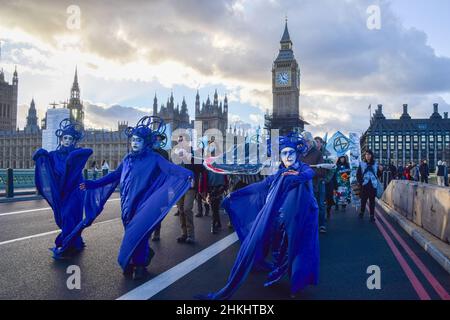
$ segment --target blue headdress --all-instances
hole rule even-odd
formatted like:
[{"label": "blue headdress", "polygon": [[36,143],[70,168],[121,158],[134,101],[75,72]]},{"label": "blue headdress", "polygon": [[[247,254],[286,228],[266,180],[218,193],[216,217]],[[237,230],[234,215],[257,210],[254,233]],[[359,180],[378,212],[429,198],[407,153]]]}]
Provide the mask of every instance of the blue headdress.
[{"label": "blue headdress", "polygon": [[299,133],[291,133],[286,136],[282,136],[280,137],[279,148],[280,151],[285,148],[290,148],[294,149],[298,153],[302,154],[306,152],[308,147],[307,146],[306,142],[302,135]]},{"label": "blue headdress", "polygon": [[67,135],[72,136],[74,140],[74,146],[79,141],[83,139],[84,135],[84,133],[83,128],[81,124],[68,118],[66,118],[60,122],[59,128],[60,129],[56,130],[55,134],[60,140],[63,136]]},{"label": "blue headdress", "polygon": [[156,141],[157,137],[161,137],[161,147],[165,146],[167,142],[167,135],[165,134],[166,128],[164,121],[160,117],[154,116],[145,116],[140,119],[135,127],[129,127],[125,130],[125,134],[130,138],[134,135],[139,137],[143,139],[146,147],[152,147]]},{"label": "blue headdress", "polygon": [[[279,139],[279,150],[281,153],[281,150],[288,147],[292,148],[296,150],[297,154],[303,154],[307,151],[308,147],[306,143],[306,141],[300,133],[294,133],[294,132],[284,136],[280,136]],[[268,151],[268,155],[270,158],[271,154],[271,145],[270,138],[267,143]]]}]

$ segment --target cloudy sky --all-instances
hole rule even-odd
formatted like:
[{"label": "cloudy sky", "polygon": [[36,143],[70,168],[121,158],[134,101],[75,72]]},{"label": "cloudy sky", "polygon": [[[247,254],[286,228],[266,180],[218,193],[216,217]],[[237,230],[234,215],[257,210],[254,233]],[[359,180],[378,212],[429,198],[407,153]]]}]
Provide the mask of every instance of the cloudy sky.
[{"label": "cloudy sky", "polygon": [[[2,58],[0,64],[9,80],[16,64],[19,74],[19,127],[23,126],[27,107],[34,96],[40,118],[52,101],[60,102],[68,98],[75,67],[77,65],[82,98],[85,103],[87,123],[92,127],[115,128],[118,120],[134,121],[150,110],[155,92],[162,104],[172,92],[179,104],[185,96],[192,116],[196,90],[204,100],[217,89],[220,97],[228,95],[232,120],[239,120],[255,126],[262,122],[264,112],[271,109],[271,65],[277,54],[286,16],[296,57],[301,67],[301,113],[311,125],[308,129],[318,134],[336,131],[365,131],[369,121],[368,105],[383,104],[386,117],[399,117],[403,103],[408,103],[412,117],[430,117],[433,102],[439,102],[441,112],[450,110],[450,21],[446,15],[450,10],[450,1],[446,0],[232,0],[214,0],[52,1],[0,0],[0,39],[2,43]],[[373,5],[380,7],[380,29],[369,29],[366,24],[372,13],[366,10]],[[73,14],[79,8],[80,23]]]}]

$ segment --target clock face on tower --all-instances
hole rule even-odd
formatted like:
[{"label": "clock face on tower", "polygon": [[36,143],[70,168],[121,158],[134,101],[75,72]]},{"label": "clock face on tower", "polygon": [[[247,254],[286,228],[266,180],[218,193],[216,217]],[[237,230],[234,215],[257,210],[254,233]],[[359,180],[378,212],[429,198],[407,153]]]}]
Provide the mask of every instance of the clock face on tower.
[{"label": "clock face on tower", "polygon": [[289,73],[285,71],[281,71],[276,73],[276,84],[279,86],[286,86],[290,83],[289,74]]}]

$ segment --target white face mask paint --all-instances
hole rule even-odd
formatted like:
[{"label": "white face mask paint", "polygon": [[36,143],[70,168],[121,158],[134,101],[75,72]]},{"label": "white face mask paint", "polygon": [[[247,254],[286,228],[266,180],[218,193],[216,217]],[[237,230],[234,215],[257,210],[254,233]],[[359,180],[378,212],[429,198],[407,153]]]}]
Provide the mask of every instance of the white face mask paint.
[{"label": "white face mask paint", "polygon": [[280,157],[282,162],[286,168],[288,168],[295,164],[296,160],[296,153],[295,149],[288,147],[287,148],[283,148],[280,153]]},{"label": "white face mask paint", "polygon": [[69,147],[69,146],[73,145],[74,141],[74,138],[70,135],[64,135],[61,140],[61,145],[65,147]]},{"label": "white face mask paint", "polygon": [[144,139],[140,137],[133,135],[131,139],[131,148],[133,152],[141,152],[144,148]]}]

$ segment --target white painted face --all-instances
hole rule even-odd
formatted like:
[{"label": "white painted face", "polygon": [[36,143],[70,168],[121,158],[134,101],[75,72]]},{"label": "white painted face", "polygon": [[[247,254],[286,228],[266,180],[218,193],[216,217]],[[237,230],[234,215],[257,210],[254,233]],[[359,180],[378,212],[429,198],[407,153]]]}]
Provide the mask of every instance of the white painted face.
[{"label": "white painted face", "polygon": [[280,153],[280,157],[282,162],[286,168],[288,168],[295,164],[296,160],[296,150],[290,147],[286,147],[288,148],[283,148]]},{"label": "white painted face", "polygon": [[144,139],[138,136],[134,135],[133,135],[131,139],[131,147],[133,152],[139,152],[143,150],[144,146]]},{"label": "white painted face", "polygon": [[73,145],[74,141],[74,140],[73,136],[69,135],[64,135],[61,140],[61,145],[65,146],[63,147],[68,147],[72,145]]}]

